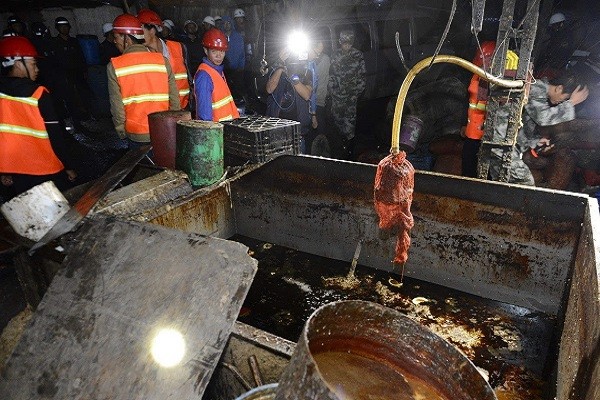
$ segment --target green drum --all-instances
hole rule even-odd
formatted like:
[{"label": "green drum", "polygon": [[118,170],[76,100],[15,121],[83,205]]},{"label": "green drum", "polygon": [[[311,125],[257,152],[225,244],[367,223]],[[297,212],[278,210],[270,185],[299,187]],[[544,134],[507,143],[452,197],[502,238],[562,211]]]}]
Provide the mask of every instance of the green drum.
[{"label": "green drum", "polygon": [[207,121],[191,120],[189,121],[178,121],[176,129],[176,168],[185,172],[188,176],[193,187],[201,187],[210,185],[217,181],[222,177],[224,172],[223,133],[223,124]]}]

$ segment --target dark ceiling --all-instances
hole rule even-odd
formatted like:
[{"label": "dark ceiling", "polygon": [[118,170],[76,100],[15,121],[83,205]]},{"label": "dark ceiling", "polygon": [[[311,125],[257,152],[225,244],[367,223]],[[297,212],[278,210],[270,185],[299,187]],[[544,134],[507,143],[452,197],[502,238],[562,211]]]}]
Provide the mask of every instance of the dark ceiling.
[{"label": "dark ceiling", "polygon": [[31,10],[54,7],[68,7],[77,8],[81,7],[90,8],[106,5],[113,5],[119,7],[123,5],[122,0],[5,0],[0,3],[0,11],[7,12],[17,12],[27,10]]},{"label": "dark ceiling", "polygon": [[[59,7],[80,8],[91,8],[106,5],[111,5],[122,8],[124,7],[124,0],[2,0],[0,3],[0,12],[17,12],[37,10],[44,8]],[[260,4],[262,0],[127,0],[129,7],[139,6],[136,8],[143,8],[157,6],[185,6],[208,7],[214,6],[227,7],[234,5],[239,6],[253,4]],[[279,0],[264,0],[267,2],[274,2]]]}]

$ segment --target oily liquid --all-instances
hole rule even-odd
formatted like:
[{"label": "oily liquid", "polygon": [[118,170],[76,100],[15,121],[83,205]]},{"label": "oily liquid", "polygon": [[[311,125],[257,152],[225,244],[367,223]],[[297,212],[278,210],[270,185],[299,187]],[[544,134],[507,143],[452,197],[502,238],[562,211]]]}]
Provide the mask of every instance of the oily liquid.
[{"label": "oily liquid", "polygon": [[356,354],[349,353],[345,351],[328,351],[323,353],[312,354],[317,366],[328,386],[340,399],[351,400],[448,400],[422,381],[382,362]]}]

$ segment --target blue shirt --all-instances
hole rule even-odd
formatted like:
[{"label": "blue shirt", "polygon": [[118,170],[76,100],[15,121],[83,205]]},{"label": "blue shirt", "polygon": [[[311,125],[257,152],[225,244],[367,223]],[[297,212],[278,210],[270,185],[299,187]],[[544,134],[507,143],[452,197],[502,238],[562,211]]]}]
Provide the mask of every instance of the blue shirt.
[{"label": "blue shirt", "polygon": [[[209,121],[213,121],[212,100],[212,95],[214,87],[211,77],[206,71],[198,70],[194,78],[194,91],[196,99],[196,118],[200,120]],[[217,71],[219,75],[223,75],[224,66],[222,65],[217,66],[204,57],[202,63],[206,64]]]},{"label": "blue shirt", "polygon": [[228,40],[228,48],[226,54],[225,62],[228,68],[232,70],[237,70],[244,69],[245,65],[245,57],[244,40],[240,33],[235,29],[235,25],[229,16],[224,16],[222,21],[227,21],[231,22],[232,31],[228,35],[226,33]]}]

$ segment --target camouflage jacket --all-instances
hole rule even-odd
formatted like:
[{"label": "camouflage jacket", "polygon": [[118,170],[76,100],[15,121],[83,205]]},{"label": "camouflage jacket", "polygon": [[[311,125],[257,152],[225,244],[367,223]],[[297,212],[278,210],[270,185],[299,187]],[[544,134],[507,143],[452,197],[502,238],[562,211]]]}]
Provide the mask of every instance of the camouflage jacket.
[{"label": "camouflage jacket", "polygon": [[524,136],[517,141],[522,145],[524,152],[529,147],[533,148],[542,136],[536,132],[536,126],[549,126],[575,119],[575,108],[569,100],[556,105],[550,105],[548,98],[548,91],[549,83],[543,80],[539,80],[531,85],[528,102],[524,107],[523,120],[523,128],[519,135]]},{"label": "camouflage jacket", "polygon": [[[548,98],[548,82],[539,80],[531,85],[528,102],[524,107],[522,118],[523,126],[518,133],[516,145],[512,151],[509,182],[527,185],[535,185],[531,172],[522,159],[522,153],[526,152],[535,147],[542,136],[537,130],[537,126],[550,126],[575,119],[575,109],[571,102],[566,101],[557,105],[550,105]],[[500,107],[497,112],[494,134],[494,142],[500,142],[504,140],[507,128],[508,118],[508,107]],[[499,149],[493,149],[489,174],[494,181],[498,179],[503,158],[503,152]]]},{"label": "camouflage jacket", "polygon": [[365,62],[362,52],[352,47],[349,52],[345,53],[338,49],[334,54],[331,61],[330,73],[328,85],[328,92],[333,96],[338,97],[358,97],[364,90],[366,86],[365,78],[366,72]]}]

